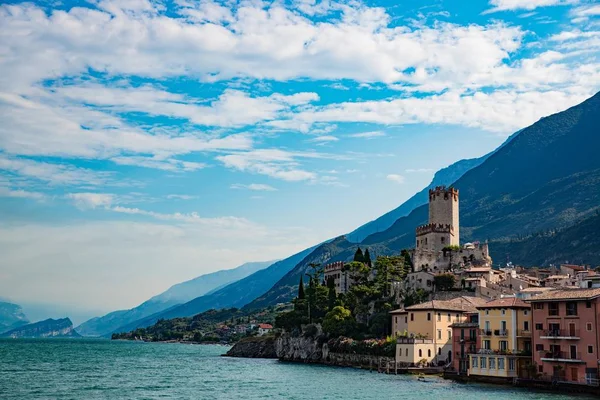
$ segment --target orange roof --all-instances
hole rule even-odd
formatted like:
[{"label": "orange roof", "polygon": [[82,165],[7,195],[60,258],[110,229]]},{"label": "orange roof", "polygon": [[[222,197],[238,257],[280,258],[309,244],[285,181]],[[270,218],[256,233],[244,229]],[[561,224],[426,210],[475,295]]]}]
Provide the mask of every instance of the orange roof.
[{"label": "orange roof", "polygon": [[531,306],[523,301],[517,298],[501,298],[499,299],[491,300],[482,305],[477,307],[478,309],[501,308],[531,308]]},{"label": "orange roof", "polygon": [[530,302],[547,301],[574,300],[587,300],[595,298],[600,297],[600,287],[595,289],[573,289],[555,290],[544,293],[526,300]]},{"label": "orange roof", "polygon": [[258,324],[259,328],[264,329],[273,329],[273,326],[269,324]]}]

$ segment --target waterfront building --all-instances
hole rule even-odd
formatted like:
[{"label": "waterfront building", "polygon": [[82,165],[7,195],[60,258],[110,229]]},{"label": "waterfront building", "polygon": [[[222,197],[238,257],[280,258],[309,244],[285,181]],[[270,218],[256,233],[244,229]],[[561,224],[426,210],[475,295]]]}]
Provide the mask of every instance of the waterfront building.
[{"label": "waterfront building", "polygon": [[517,377],[522,369],[531,362],[531,306],[518,298],[513,297],[493,300],[477,307],[481,342],[481,347],[474,353],[469,355],[470,359],[470,369],[469,374],[488,377],[509,378]]},{"label": "waterfront building", "polygon": [[532,304],[532,318],[533,328],[532,345],[534,349],[533,359],[542,377],[549,377],[555,381],[564,381],[573,383],[597,385],[598,381],[600,334],[600,288],[593,289],[559,289],[547,292],[526,300]]},{"label": "waterfront building", "polygon": [[453,357],[452,366],[453,370],[460,374],[468,374],[470,367],[469,354],[476,353],[477,349],[481,347],[480,343],[479,326],[479,316],[477,312],[466,314],[466,322],[458,322],[451,325],[452,331],[452,345]]},{"label": "waterfront building", "polygon": [[451,362],[453,358],[452,339],[452,323],[466,322],[468,313],[476,312],[476,306],[486,302],[479,298],[463,296],[454,299],[445,301],[439,300],[433,300],[428,302],[410,306],[403,309],[392,311],[393,334],[397,336],[396,357],[396,362],[407,365],[432,364],[443,364]]},{"label": "waterfront building", "polygon": [[259,324],[258,327],[258,336],[262,336],[267,334],[273,330],[273,326],[270,324]]}]

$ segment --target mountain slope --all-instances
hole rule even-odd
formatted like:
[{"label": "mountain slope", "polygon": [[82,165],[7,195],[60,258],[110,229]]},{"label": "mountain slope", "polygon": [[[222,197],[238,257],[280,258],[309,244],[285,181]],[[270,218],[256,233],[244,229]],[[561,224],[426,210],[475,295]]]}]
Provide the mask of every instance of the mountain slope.
[{"label": "mountain slope", "polygon": [[114,328],[112,332],[125,332],[152,325],[159,319],[165,319],[192,316],[210,309],[241,307],[267,291],[280,279],[314,249],[310,248],[278,262],[245,278],[232,283],[223,288],[208,295],[198,297],[184,304],[178,305]]},{"label": "mountain slope", "polygon": [[62,319],[49,319],[21,326],[12,330],[2,333],[0,337],[21,338],[36,338],[59,337],[80,337],[73,328],[73,324],[69,318],[64,318]]},{"label": "mountain slope", "polygon": [[6,302],[0,302],[0,333],[2,333],[11,330],[20,326],[28,324],[29,322],[22,309],[21,306],[12,303]]},{"label": "mountain slope", "polygon": [[111,333],[118,327],[186,302],[203,295],[217,288],[234,282],[271,265],[273,261],[255,262],[246,263],[234,269],[217,271],[213,273],[203,275],[188,281],[174,285],[164,292],[129,310],[121,310],[112,312],[102,317],[93,318],[85,322],[76,328],[77,332],[84,336],[103,336]]}]

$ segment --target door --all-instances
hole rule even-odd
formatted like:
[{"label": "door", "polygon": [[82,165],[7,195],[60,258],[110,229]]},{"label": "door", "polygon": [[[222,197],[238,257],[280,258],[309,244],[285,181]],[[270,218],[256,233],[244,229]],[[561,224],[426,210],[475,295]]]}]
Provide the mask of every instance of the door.
[{"label": "door", "polygon": [[576,368],[571,368],[571,380],[574,382],[578,382],[578,369]]},{"label": "door", "polygon": [[570,348],[570,359],[572,360],[576,360],[577,358],[577,347],[575,345],[571,345]]},{"label": "door", "polygon": [[568,336],[575,337],[576,335],[575,328],[575,324],[571,324],[573,323],[569,324],[569,333],[570,335]]}]

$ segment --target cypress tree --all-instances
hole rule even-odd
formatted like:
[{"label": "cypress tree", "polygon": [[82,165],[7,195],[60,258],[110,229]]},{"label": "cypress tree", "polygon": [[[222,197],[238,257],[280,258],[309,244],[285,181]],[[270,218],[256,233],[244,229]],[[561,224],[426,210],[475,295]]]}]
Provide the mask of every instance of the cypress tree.
[{"label": "cypress tree", "polygon": [[353,261],[358,262],[364,262],[364,256],[360,247],[358,247],[355,253]]},{"label": "cypress tree", "polygon": [[335,288],[335,282],[333,277],[331,277],[327,280],[328,294],[328,309],[331,310],[335,307],[337,296]]},{"label": "cypress tree", "polygon": [[369,251],[369,249],[367,248],[364,254],[364,260],[365,264],[367,264],[370,268],[372,265],[372,263]]},{"label": "cypress tree", "polygon": [[298,290],[298,299],[301,300],[305,299],[303,280],[301,276],[300,279]]}]

